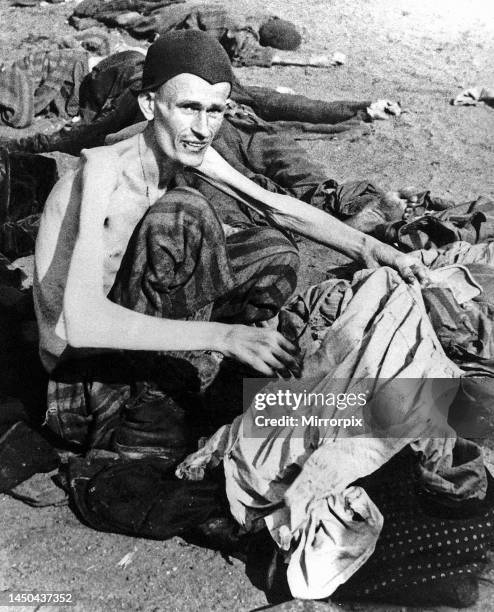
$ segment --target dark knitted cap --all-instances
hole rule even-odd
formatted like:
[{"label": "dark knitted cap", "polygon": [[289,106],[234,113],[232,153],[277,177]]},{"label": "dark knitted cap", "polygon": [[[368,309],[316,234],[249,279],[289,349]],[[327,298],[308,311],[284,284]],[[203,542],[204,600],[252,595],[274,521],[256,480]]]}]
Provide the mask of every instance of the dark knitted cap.
[{"label": "dark knitted cap", "polygon": [[294,50],[299,47],[302,41],[301,37],[294,24],[288,21],[273,17],[261,25],[259,32],[261,46],[268,46],[282,50]]},{"label": "dark knitted cap", "polygon": [[202,31],[192,30],[166,32],[154,43],[149,47],[144,64],[142,82],[142,88],[136,93],[142,93],[155,90],[172,78],[183,73],[189,73],[197,76],[213,84],[224,82],[233,83],[234,77],[230,61],[226,52],[217,40],[210,35]]}]

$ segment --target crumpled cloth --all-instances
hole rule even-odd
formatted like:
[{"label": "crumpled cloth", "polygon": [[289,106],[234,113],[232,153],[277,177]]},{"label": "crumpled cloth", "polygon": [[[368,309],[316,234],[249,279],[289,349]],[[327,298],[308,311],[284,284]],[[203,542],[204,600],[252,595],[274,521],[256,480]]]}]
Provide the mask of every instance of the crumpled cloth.
[{"label": "crumpled cloth", "polygon": [[494,310],[494,242],[486,242],[473,245],[464,241],[458,241],[439,248],[423,249],[410,253],[419,259],[432,270],[442,270],[444,266],[460,264],[465,267],[482,288],[481,294],[462,305],[457,304],[454,297],[445,292],[430,296],[428,300],[432,320],[438,324],[436,331],[449,357],[455,361],[465,372],[461,380],[460,390],[450,411],[450,421],[458,432],[465,437],[474,438],[492,437],[494,430],[494,335],[492,321]]},{"label": "crumpled cloth", "polygon": [[425,265],[434,270],[450,264],[459,264],[468,266],[470,264],[479,264],[494,265],[494,242],[484,242],[476,244],[472,244],[463,240],[459,240],[440,247],[423,249],[420,249],[411,253],[422,261]]},{"label": "crumpled cloth", "polygon": [[52,105],[60,117],[64,118],[77,115],[79,111],[79,101],[78,96],[79,86],[83,78],[88,72],[88,53],[82,50],[62,49],[56,50],[35,52],[9,65],[1,65],[0,70],[0,123],[16,128],[30,126],[35,116]]},{"label": "crumpled cloth", "polygon": [[490,106],[494,106],[494,90],[485,88],[481,86],[474,86],[463,91],[459,94],[451,101],[452,105],[461,106],[475,106],[480,102],[484,102]]},{"label": "crumpled cloth", "polygon": [[33,507],[61,506],[68,504],[68,494],[62,487],[56,484],[58,473],[58,469],[48,473],[39,473],[35,474],[25,481],[15,486],[7,492],[9,495]]},{"label": "crumpled cloth", "polygon": [[452,206],[449,202],[433,198],[433,202],[437,200],[448,207],[443,210],[427,211],[423,214],[416,214],[420,211],[419,207],[413,219],[384,224],[376,228],[374,234],[383,241],[396,244],[405,251],[443,247],[448,244],[457,241],[463,241],[473,244],[481,243],[494,238],[494,203],[492,199],[482,196],[476,200]]},{"label": "crumpled cloth", "polygon": [[[393,270],[383,268],[376,271],[363,271],[353,278],[351,298],[314,353],[305,358],[304,373],[322,377],[310,392],[355,390],[361,380],[372,381],[375,386],[374,397],[384,392],[384,405],[394,407],[374,423],[374,435],[360,435],[357,427],[344,429],[325,425],[307,426],[302,436],[290,425],[271,428],[261,437],[249,437],[256,411],[252,407],[230,424],[221,428],[200,451],[188,457],[177,469],[177,476],[190,479],[201,478],[206,470],[223,460],[230,509],[236,520],[248,530],[255,530],[265,523],[277,545],[287,553],[289,586],[294,597],[313,598],[327,597],[362,565],[372,553],[382,525],[380,513],[363,489],[349,486],[356,480],[373,472],[409,444],[424,457],[429,470],[449,464],[443,458],[452,457],[457,436],[440,417],[432,423],[430,407],[432,393],[426,379],[456,379],[462,373],[445,355],[427,317],[419,288],[405,284]],[[468,495],[475,498],[485,490],[475,478],[469,481]],[[410,394],[406,392],[406,379],[420,379]],[[344,413],[345,417],[358,414],[368,419],[362,407]],[[404,387],[389,385],[385,382],[400,379]],[[447,406],[452,398],[449,394],[443,400]]]},{"label": "crumpled cloth", "polygon": [[460,304],[456,296],[445,288],[425,288],[424,295],[428,312],[437,334],[449,357],[454,360],[465,370],[475,369],[494,376],[494,331],[491,323],[494,311],[494,242],[486,242],[473,245],[464,241],[458,241],[439,248],[423,249],[411,253],[432,270],[432,274],[438,273],[450,266],[460,266],[466,269],[475,282],[482,290],[480,294]]},{"label": "crumpled cloth", "polygon": [[47,441],[37,432],[22,422],[17,422],[0,437],[0,492],[8,491],[40,472],[49,472],[59,467],[60,461],[58,455]]},{"label": "crumpled cloth", "polygon": [[99,450],[92,450],[85,458],[75,457],[70,460],[68,467],[68,487],[72,502],[87,524],[97,530],[148,538],[165,539],[182,534],[212,518],[224,516],[225,510],[224,492],[219,482],[185,482],[176,479],[170,471],[170,462],[157,457],[152,457],[124,462],[115,454]]},{"label": "crumpled cloth", "polygon": [[451,290],[443,287],[424,288],[423,293],[427,311],[437,335],[444,349],[450,358],[456,362],[464,370],[469,370],[471,361],[478,362],[477,368],[481,370],[480,363],[486,364],[490,362],[490,366],[485,369],[494,375],[494,329],[492,325],[494,314],[494,303],[488,300],[479,301],[475,299],[459,304]]}]

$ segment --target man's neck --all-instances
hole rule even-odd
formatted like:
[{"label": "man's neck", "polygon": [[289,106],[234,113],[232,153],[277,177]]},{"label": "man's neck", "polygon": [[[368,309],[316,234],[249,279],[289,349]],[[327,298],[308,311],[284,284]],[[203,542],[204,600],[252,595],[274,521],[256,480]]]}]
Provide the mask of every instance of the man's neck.
[{"label": "man's neck", "polygon": [[152,188],[165,189],[170,181],[175,175],[180,166],[178,163],[170,159],[161,151],[155,139],[151,124],[150,123],[139,137],[139,156],[145,183]]}]

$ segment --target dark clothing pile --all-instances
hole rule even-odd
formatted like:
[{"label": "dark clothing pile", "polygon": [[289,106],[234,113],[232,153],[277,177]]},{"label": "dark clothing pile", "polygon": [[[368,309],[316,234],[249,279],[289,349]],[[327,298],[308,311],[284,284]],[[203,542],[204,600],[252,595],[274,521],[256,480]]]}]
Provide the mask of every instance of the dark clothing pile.
[{"label": "dark clothing pile", "polygon": [[69,463],[68,478],[72,498],[81,517],[90,526],[101,531],[124,533],[128,535],[158,539],[167,539],[191,530],[211,519],[225,516],[227,505],[223,483],[212,481],[195,483],[177,480],[173,475],[172,465],[164,459],[150,457],[133,461],[121,461],[118,457],[99,453],[85,458],[75,458]]},{"label": "dark clothing pile", "polygon": [[47,375],[40,363],[38,349],[38,337],[31,291],[22,288],[23,273],[17,269],[11,269],[10,260],[0,254],[0,451],[0,493],[12,494],[20,484],[27,481],[37,474],[45,474],[59,467],[60,459],[45,436],[40,434],[40,427],[46,411],[46,397]]},{"label": "dark clothing pile", "polygon": [[436,211],[432,214],[427,209],[423,210],[417,209],[412,219],[388,224],[378,229],[377,233],[387,242],[398,244],[402,251],[407,251],[440,247],[458,241],[462,241],[474,244],[491,240],[494,234],[494,202],[490,199],[483,196],[474,201],[456,205],[451,201],[446,209]]},{"label": "dark clothing pile", "polygon": [[[80,115],[85,123],[90,123],[106,116],[117,108],[121,97],[129,93],[128,89],[135,89],[139,87],[141,82],[144,57],[141,52],[129,50],[111,55],[98,63],[88,75],[82,81],[79,93],[80,109]],[[138,115],[138,107],[133,114]]]},{"label": "dark clothing pile", "polygon": [[[373,474],[355,483],[364,488],[384,515],[384,526],[374,553],[363,567],[333,594],[332,600],[392,603],[399,605],[446,605],[461,607],[472,605],[478,599],[478,579],[488,560],[488,552],[493,544],[492,528],[494,517],[494,479],[488,474],[488,489],[486,498],[452,505],[421,489],[418,483],[418,460],[406,449]],[[154,458],[126,461],[107,455],[95,455],[91,458],[72,460],[69,465],[68,479],[71,498],[83,521],[97,530],[150,538],[165,539],[178,535],[240,557],[246,561],[246,570],[257,587],[266,591],[269,602],[278,603],[292,598],[286,580],[286,568],[267,530],[247,535],[232,521],[224,491],[224,483],[217,474],[212,479],[198,482],[177,480],[168,462]]]},{"label": "dark clothing pile", "polygon": [[58,179],[56,164],[55,160],[42,156],[36,156],[25,153],[9,153],[4,149],[0,149],[0,253],[9,258],[14,259],[34,252],[34,245],[38,229],[40,215],[47,197]]},{"label": "dark clothing pile", "polygon": [[[46,389],[46,373],[40,363],[38,349],[38,335],[31,290],[23,287],[24,273],[10,265],[13,259],[33,252],[42,207],[57,178],[56,167],[54,160],[40,156],[25,154],[10,154],[0,150],[0,372],[0,398],[16,397],[29,412],[44,416]],[[3,405],[2,414],[7,409]]]},{"label": "dark clothing pile", "polygon": [[[48,442],[39,434],[22,421],[16,421],[0,438],[0,493],[8,492],[17,485],[25,481],[35,474],[42,472],[49,472],[59,467],[60,463],[59,456]],[[6,419],[2,415],[2,420]],[[2,423],[0,426],[3,430]]]}]

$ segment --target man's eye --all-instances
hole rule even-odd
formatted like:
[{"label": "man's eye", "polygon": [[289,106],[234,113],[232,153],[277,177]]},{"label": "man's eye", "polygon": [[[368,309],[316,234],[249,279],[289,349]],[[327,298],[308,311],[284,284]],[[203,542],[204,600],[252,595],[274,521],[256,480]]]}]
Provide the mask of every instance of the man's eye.
[{"label": "man's eye", "polygon": [[215,117],[220,115],[224,112],[223,111],[222,109],[211,109],[209,110],[208,111],[208,115],[212,117]]},{"label": "man's eye", "polygon": [[195,114],[199,112],[199,109],[193,106],[192,106],[187,105],[182,107],[183,112],[187,113],[188,114]]}]

